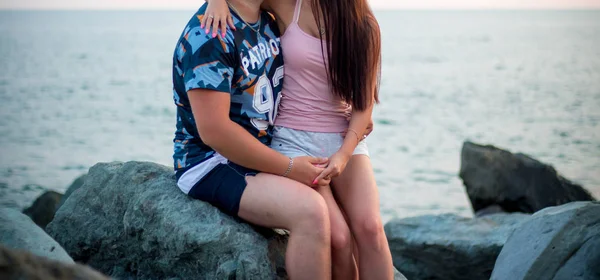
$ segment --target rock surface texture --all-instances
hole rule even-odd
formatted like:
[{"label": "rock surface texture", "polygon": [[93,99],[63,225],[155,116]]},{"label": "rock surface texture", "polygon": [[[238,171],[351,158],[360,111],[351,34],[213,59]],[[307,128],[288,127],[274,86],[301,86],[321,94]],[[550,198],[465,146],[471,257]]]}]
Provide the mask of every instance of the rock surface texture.
[{"label": "rock surface texture", "polygon": [[545,209],[536,213],[509,237],[497,260],[491,279],[496,280],[512,279],[517,280],[551,279],[556,280],[600,280],[600,202],[575,202],[564,205]]},{"label": "rock surface texture", "polygon": [[45,228],[48,223],[51,222],[54,217],[55,213],[59,206],[59,203],[63,195],[54,191],[47,191],[35,200],[33,204],[28,208],[23,211],[23,213],[30,217],[36,224],[42,228]]},{"label": "rock surface texture", "polygon": [[91,168],[83,185],[73,192],[57,212],[54,220],[48,225],[47,230],[69,253],[75,261],[85,263],[112,277],[120,279],[166,279],[170,278],[191,279],[272,279],[285,278],[284,257],[287,236],[278,234],[272,230],[255,228],[223,213],[209,204],[189,198],[176,187],[172,169],[152,163],[130,162],[126,163],[100,163]]},{"label": "rock surface texture", "polygon": [[72,259],[63,248],[42,229],[37,225],[27,216],[15,209],[4,208],[0,208],[0,244],[8,248],[28,251],[36,255],[50,259],[68,263],[73,263]]},{"label": "rock surface texture", "polygon": [[514,212],[533,213],[547,207],[556,206],[575,201],[592,201],[596,200],[585,189],[559,175],[553,167],[540,162],[524,154],[515,154],[490,146],[484,146],[465,141],[462,150],[460,176],[463,181],[474,211],[477,212],[490,206],[499,206],[504,212]]},{"label": "rock surface texture", "polygon": [[466,280],[489,279],[497,257],[511,232],[523,222],[528,219],[530,215],[514,213],[516,214],[497,214],[475,219],[461,217],[451,214],[436,216],[431,215],[394,220],[385,225],[385,231],[392,251],[394,266],[411,280],[429,279],[460,280]]},{"label": "rock surface texture", "polygon": [[20,280],[24,279],[31,280],[107,280],[110,279],[90,268],[82,265],[74,264],[68,264],[37,256],[24,251],[13,250],[0,245],[0,279],[7,280]]},{"label": "rock surface texture", "polygon": [[60,208],[72,193],[81,187],[84,183],[87,176],[87,174],[84,174],[74,180],[72,184],[68,187],[65,193],[62,197],[57,208],[57,209]]}]

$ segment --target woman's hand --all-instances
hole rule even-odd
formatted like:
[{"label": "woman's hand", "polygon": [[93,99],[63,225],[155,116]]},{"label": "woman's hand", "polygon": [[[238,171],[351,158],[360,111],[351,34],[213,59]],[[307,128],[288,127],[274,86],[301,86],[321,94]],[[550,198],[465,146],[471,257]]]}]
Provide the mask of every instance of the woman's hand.
[{"label": "woman's hand", "polygon": [[342,173],[346,166],[352,154],[348,154],[342,151],[338,151],[330,158],[329,163],[325,169],[319,175],[313,182],[313,184],[322,180],[329,180],[329,181],[333,178],[338,176]]},{"label": "woman's hand", "polygon": [[212,27],[212,38],[216,37],[219,27],[221,28],[222,37],[225,37],[227,24],[233,31],[235,28],[227,2],[224,0],[209,0],[207,8],[201,22],[201,28],[205,29],[207,35]]},{"label": "woman's hand", "polygon": [[293,165],[290,173],[288,177],[294,180],[304,184],[311,187],[326,186],[330,184],[331,179],[323,179],[318,181],[314,179],[325,170],[324,165],[327,165],[329,159],[325,158],[316,158],[308,156],[302,156],[293,158]]}]

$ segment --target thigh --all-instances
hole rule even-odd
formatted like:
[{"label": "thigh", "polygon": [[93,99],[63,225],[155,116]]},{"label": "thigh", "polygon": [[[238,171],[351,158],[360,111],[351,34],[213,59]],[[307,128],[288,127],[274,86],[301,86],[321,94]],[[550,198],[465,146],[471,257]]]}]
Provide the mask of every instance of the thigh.
[{"label": "thigh", "polygon": [[251,223],[265,227],[278,228],[290,230],[293,222],[301,219],[304,213],[314,213],[315,209],[326,209],[325,203],[320,194],[313,189],[305,185],[290,179],[266,173],[260,173],[255,176],[246,176],[247,185],[242,195],[238,215],[241,218]]},{"label": "thigh", "polygon": [[352,225],[353,220],[355,221],[376,219],[378,222],[380,219],[380,210],[379,195],[373,171],[369,157],[365,155],[355,155],[352,156],[345,169],[340,175],[332,180],[333,189],[335,193],[337,200],[340,204],[348,216],[350,226],[353,227],[357,225]]}]

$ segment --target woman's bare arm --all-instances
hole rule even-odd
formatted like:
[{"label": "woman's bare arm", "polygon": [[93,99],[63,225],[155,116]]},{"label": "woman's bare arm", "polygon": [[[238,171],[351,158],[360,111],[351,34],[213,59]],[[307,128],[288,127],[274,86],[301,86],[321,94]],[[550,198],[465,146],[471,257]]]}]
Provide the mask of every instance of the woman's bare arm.
[{"label": "woman's bare arm", "polygon": [[356,147],[364,138],[365,133],[370,133],[369,128],[370,125],[372,130],[372,114],[375,102],[375,95],[377,88],[376,82],[377,78],[377,73],[374,72],[371,89],[368,99],[370,101],[366,109],[361,111],[353,108],[351,118],[349,122],[349,126],[342,145],[336,153],[330,157],[328,166],[325,169],[314,181],[315,182],[324,179],[330,179],[337,176],[343,172],[348,162],[353,154]]}]

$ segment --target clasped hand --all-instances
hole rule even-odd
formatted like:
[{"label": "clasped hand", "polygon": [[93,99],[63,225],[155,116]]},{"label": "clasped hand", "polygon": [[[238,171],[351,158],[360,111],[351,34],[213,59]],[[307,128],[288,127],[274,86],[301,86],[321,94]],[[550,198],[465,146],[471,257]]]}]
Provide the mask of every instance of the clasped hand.
[{"label": "clasped hand", "polygon": [[306,185],[312,187],[321,187],[328,186],[333,178],[342,173],[350,157],[342,152],[336,152],[330,159],[326,158],[316,158],[308,156],[295,157],[292,169],[288,177]]}]

